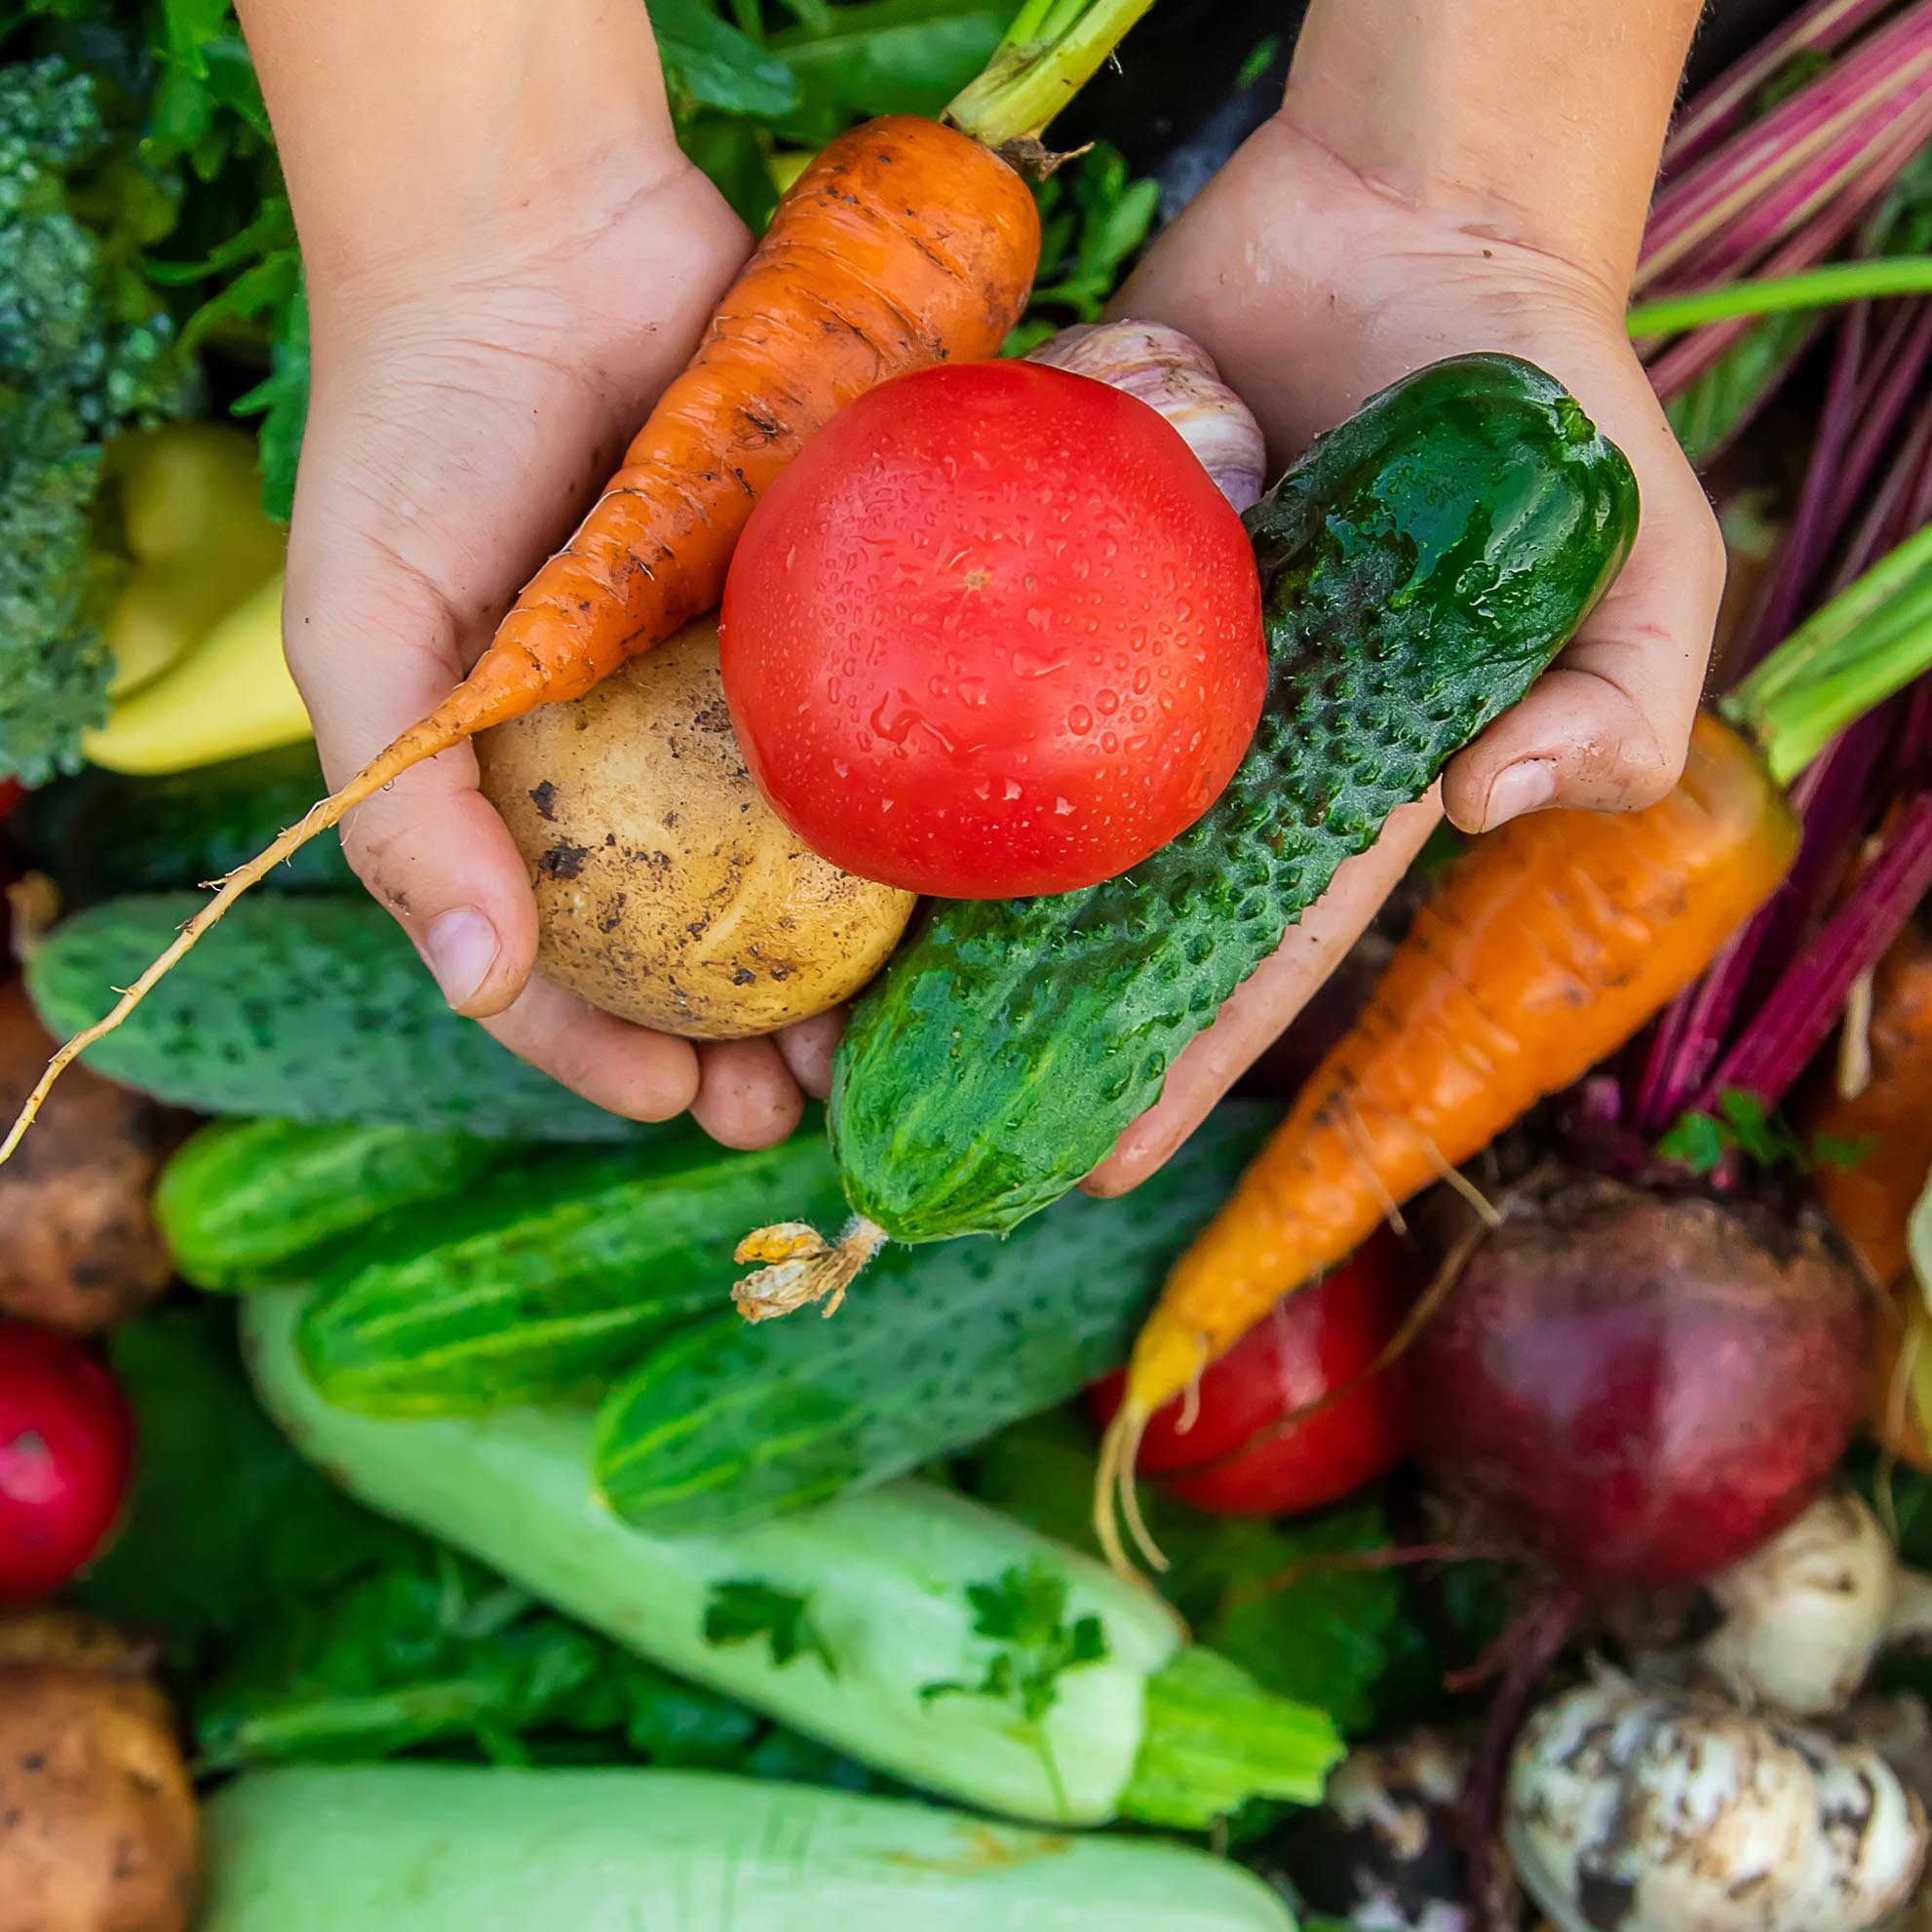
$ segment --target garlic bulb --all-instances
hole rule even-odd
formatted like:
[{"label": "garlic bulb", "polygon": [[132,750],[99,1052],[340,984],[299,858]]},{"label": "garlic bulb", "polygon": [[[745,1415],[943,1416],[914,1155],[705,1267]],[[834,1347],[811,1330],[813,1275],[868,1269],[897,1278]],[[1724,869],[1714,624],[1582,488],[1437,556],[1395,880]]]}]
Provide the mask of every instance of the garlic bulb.
[{"label": "garlic bulb", "polygon": [[1179,432],[1236,511],[1245,511],[1261,497],[1265,476],[1265,447],[1257,422],[1237,395],[1223,383],[1211,357],[1185,334],[1158,324],[1134,320],[1066,328],[1028,354],[1027,359],[1101,381],[1149,405]]},{"label": "garlic bulb", "polygon": [[1923,1867],[1927,1845],[1926,1813],[1874,1750],[1738,1711],[1714,1697],[1643,1689],[1607,1673],[1545,1705],[1525,1727],[1512,1760],[1504,1813],[1504,1840],[1525,1888],[1562,1932],[1868,1932],[1907,1903]]}]

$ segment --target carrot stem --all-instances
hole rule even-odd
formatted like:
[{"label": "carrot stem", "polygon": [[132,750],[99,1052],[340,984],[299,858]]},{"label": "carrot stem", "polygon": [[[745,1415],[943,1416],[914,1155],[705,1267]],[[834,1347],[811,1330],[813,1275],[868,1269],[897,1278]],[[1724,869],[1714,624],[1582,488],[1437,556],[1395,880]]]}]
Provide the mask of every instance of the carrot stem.
[{"label": "carrot stem", "polygon": [[985,70],[955,98],[943,118],[993,150],[1038,142],[1053,120],[1108,58],[1128,32],[1152,6],[1155,0],[1026,0]]},{"label": "carrot stem", "polygon": [[1668,335],[1733,319],[1842,304],[1876,298],[1932,293],[1932,255],[1923,254],[1834,263],[1796,275],[1747,280],[1634,305],[1626,314],[1627,328],[1634,337]]}]

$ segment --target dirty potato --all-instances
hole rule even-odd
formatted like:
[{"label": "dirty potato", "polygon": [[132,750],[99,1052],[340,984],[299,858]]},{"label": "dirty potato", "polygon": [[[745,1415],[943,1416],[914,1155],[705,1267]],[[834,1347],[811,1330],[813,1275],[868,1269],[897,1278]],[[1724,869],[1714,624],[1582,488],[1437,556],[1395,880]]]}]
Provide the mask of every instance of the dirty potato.
[{"label": "dirty potato", "polygon": [[[111,1084],[82,1065],[73,1067],[51,1095],[35,1128],[0,1174],[0,1315],[77,1334],[94,1333],[131,1315],[167,1285],[174,1269],[150,1215],[149,1198],[168,1141],[166,1117],[150,1101]],[[11,1118],[43,1070],[57,1043],[41,1028],[19,978],[0,985],[0,1112]]]},{"label": "dirty potato", "polygon": [[705,619],[637,659],[579,700],[547,707],[478,738],[483,790],[505,818],[531,870],[540,915],[539,972],[599,1008],[656,1029],[701,1040],[764,1034],[832,1008],[866,985],[887,958],[912,913],[913,895],[854,877],[822,861],[786,829],[758,794],[738,750],[722,689],[715,620]]},{"label": "dirty potato", "polygon": [[187,1932],[195,1897],[198,1833],[195,1801],[165,1701],[151,1683],[67,1663],[17,1662],[0,1665],[0,1932]]}]

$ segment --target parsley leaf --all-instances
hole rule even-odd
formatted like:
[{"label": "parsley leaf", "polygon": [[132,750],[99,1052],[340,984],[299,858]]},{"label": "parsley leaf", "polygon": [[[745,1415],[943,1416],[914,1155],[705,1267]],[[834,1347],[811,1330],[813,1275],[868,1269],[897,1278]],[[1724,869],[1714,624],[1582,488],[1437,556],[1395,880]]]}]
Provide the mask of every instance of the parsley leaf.
[{"label": "parsley leaf", "polygon": [[1822,1165],[1841,1168],[1856,1165],[1871,1149],[1872,1142],[1822,1135],[1808,1145],[1782,1115],[1766,1110],[1758,1097],[1733,1088],[1719,1094],[1716,1115],[1686,1110],[1658,1142],[1658,1154],[1697,1175],[1709,1175],[1732,1155],[1764,1169],[1787,1165],[1803,1175]]},{"label": "parsley leaf", "polygon": [[1013,1565],[995,1582],[968,1586],[976,1634],[1002,1642],[978,1684],[947,1680],[922,1686],[920,1696],[927,1701],[949,1695],[974,1695],[1014,1704],[1026,1723],[1039,1723],[1058,1700],[1060,1680],[1067,1670],[1105,1660],[1109,1653],[1102,1620],[1090,1614],[1066,1623],[1068,1580],[1040,1558],[1024,1570]]},{"label": "parsley leaf", "polygon": [[758,1580],[733,1580],[715,1585],[703,1626],[706,1642],[722,1646],[766,1641],[774,1666],[782,1668],[799,1657],[818,1659],[830,1677],[838,1677],[836,1659],[809,1614],[809,1598]]}]

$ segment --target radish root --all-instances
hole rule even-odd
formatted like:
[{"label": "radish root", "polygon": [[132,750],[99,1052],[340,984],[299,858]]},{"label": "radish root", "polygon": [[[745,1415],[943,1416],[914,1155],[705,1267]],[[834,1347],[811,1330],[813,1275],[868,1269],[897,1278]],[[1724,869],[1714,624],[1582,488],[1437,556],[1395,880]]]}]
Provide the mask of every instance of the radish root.
[{"label": "radish root", "polygon": [[831,1244],[805,1222],[778,1223],[753,1232],[740,1243],[733,1257],[740,1266],[757,1262],[765,1264],[734,1285],[733,1303],[746,1321],[758,1322],[776,1318],[824,1300],[824,1317],[835,1315],[850,1286],[888,1239],[883,1229],[868,1218],[855,1217],[836,1244]]}]

